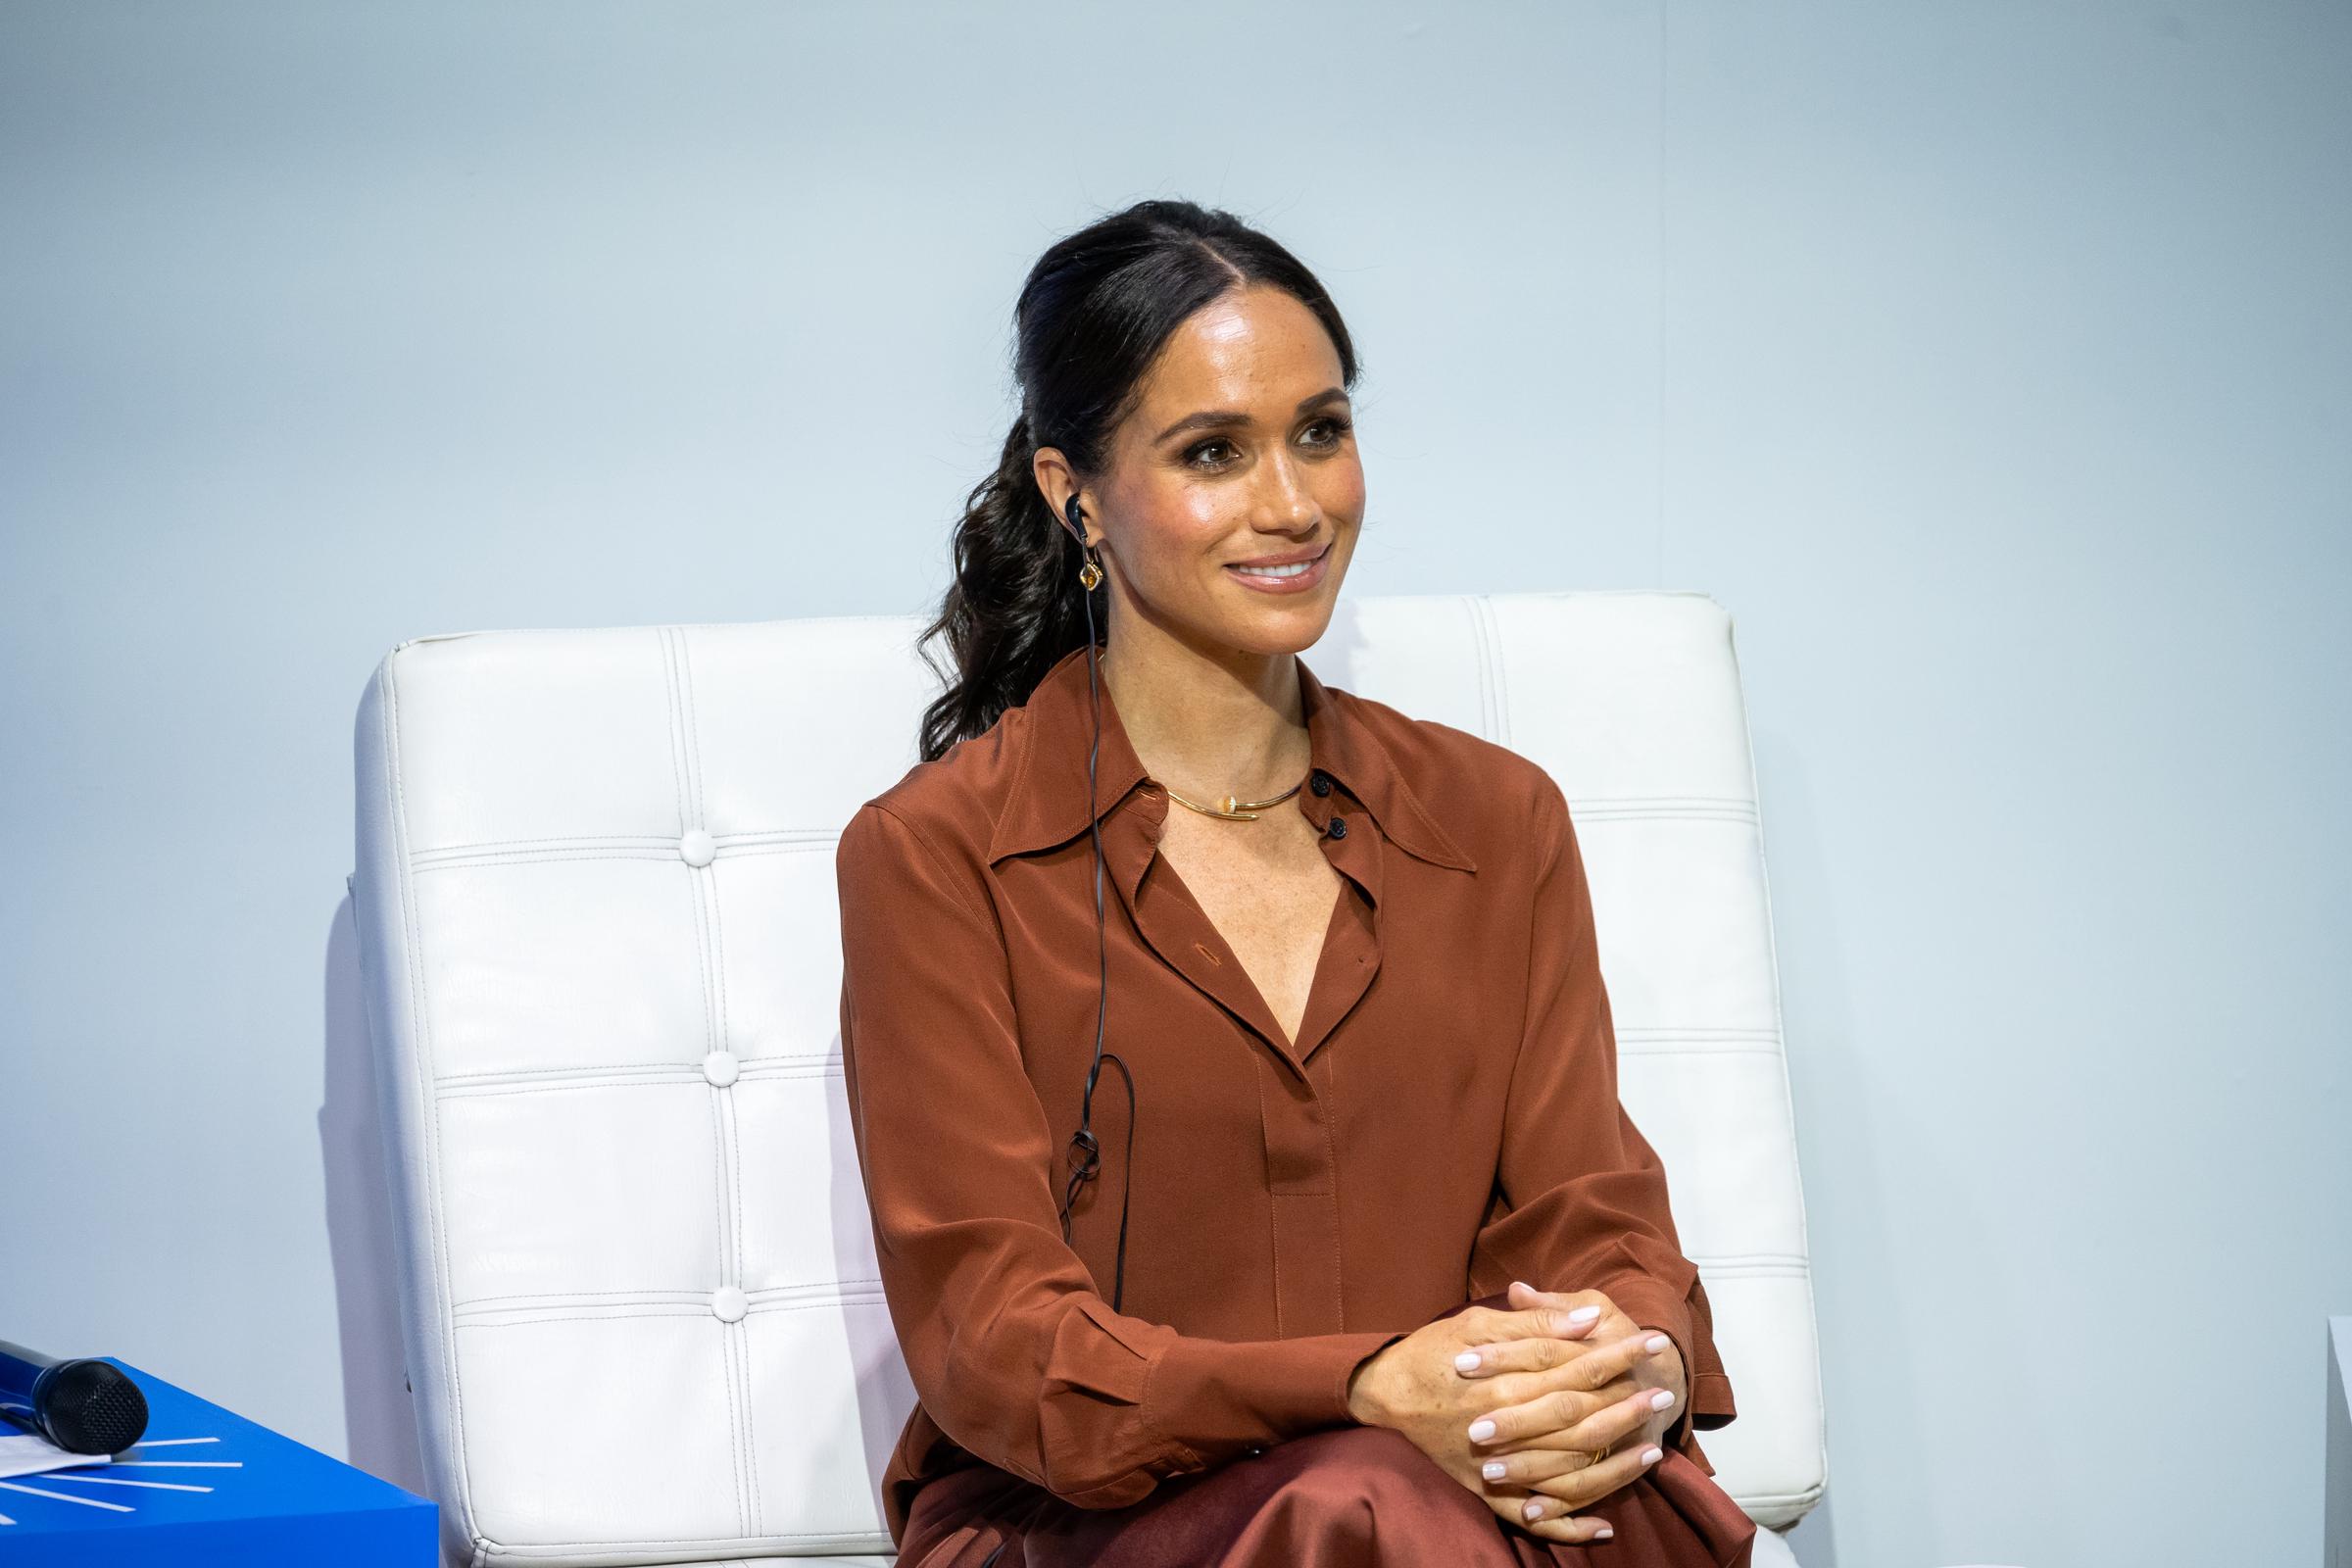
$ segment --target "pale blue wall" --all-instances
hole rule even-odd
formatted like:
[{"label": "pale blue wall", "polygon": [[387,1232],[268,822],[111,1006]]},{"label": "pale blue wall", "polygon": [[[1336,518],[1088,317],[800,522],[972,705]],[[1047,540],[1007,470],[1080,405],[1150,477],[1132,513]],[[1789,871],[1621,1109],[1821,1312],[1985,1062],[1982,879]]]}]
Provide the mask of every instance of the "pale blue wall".
[{"label": "pale blue wall", "polygon": [[1735,612],[1758,748],[1830,1401],[1831,1502],[1796,1538],[1809,1565],[2301,1563],[2318,1556],[2325,1313],[2352,1309],[2352,1025],[2347,583],[2352,565],[2352,13],[2340,4],[1211,5],[8,5],[0,15],[0,1108],[9,1132],[0,1336],[127,1358],[397,1478],[371,1167],[354,1156],[349,912],[352,710],[387,646],[434,630],[924,610],[944,583],[946,522],[1004,433],[1006,313],[1027,264],[1058,233],[1144,194],[1220,202],[1268,226],[1323,273],[1358,334],[1373,513],[1349,593],[1642,586],[1706,589]]}]

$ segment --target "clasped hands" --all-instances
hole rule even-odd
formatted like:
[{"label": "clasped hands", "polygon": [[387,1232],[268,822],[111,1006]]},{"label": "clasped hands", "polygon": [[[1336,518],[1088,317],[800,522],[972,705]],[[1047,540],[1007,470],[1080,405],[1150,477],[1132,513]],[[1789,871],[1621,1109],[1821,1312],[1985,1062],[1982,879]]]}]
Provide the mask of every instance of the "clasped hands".
[{"label": "clasped hands", "polygon": [[[1547,1293],[1513,1281],[1507,1309],[1472,1305],[1424,1326],[1364,1362],[1348,1385],[1348,1410],[1360,1423],[1395,1428],[1500,1515],[1544,1539],[1573,1543],[1609,1539],[1606,1521],[1572,1514],[1635,1481],[1663,1455],[1656,1442],[1687,1397],[1686,1371],[1669,1336],[1638,1326],[1600,1291]],[[1635,1432],[1642,1441],[1615,1447]]]}]

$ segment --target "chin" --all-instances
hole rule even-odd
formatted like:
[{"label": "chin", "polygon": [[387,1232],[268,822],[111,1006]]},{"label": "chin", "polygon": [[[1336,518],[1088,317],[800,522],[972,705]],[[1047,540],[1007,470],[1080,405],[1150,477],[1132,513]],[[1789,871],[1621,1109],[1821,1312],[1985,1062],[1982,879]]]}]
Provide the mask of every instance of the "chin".
[{"label": "chin", "polygon": [[1234,647],[1265,657],[1301,653],[1318,642],[1328,628],[1335,606],[1327,597],[1312,606],[1300,606],[1285,613],[1260,615],[1230,627],[1226,640]]}]

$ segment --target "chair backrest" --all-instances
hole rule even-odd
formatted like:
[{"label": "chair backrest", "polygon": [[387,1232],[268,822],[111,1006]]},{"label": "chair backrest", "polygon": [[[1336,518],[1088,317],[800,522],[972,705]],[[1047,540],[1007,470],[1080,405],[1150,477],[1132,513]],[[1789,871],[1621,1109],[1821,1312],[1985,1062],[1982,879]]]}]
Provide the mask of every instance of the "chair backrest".
[{"label": "chair backrest", "polygon": [[[834,845],[840,825],[915,761],[914,723],[936,688],[911,615],[571,630],[488,631],[405,641],[382,660],[357,722],[358,863],[352,883],[390,1171],[405,1346],[426,1470],[453,1557],[477,1564],[661,1563],[737,1556],[888,1552],[877,1481],[914,1396],[888,1321],[840,1075]],[[1704,1440],[1721,1481],[1763,1523],[1790,1523],[1819,1496],[1825,1478],[1813,1311],[1751,759],[1727,612],[1701,594],[1606,592],[1368,599],[1348,603],[1306,660],[1324,681],[1512,746],[1549,770],[1568,796],[1591,876],[1629,1109],[1665,1160],[1682,1240],[1706,1284],[1740,1417]]]}]

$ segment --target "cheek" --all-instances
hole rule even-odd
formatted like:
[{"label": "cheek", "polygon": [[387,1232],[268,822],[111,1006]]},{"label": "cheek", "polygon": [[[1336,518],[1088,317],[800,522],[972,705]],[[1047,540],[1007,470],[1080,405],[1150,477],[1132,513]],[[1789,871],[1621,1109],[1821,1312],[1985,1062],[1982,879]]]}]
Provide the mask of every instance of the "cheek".
[{"label": "cheek", "polygon": [[1131,523],[1124,555],[1146,581],[1167,582],[1198,574],[1203,563],[1214,561],[1219,543],[1232,537],[1238,520],[1227,513],[1237,503],[1207,486],[1189,486],[1179,480],[1162,484],[1136,498],[1133,508],[1125,514]]},{"label": "cheek", "polygon": [[1362,514],[1365,496],[1364,476],[1360,462],[1334,462],[1319,475],[1315,490],[1318,501],[1325,512],[1336,518],[1356,519]]}]

